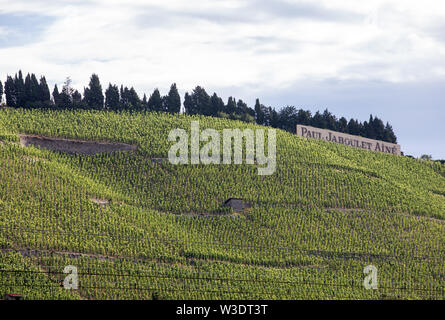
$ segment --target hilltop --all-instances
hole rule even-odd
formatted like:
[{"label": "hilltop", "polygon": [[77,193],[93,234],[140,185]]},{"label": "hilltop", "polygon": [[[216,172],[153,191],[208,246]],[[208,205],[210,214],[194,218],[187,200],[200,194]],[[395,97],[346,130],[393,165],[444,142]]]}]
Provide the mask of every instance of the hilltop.
[{"label": "hilltop", "polygon": [[[441,165],[401,156],[377,153],[322,141],[304,139],[286,131],[277,129],[276,171],[271,176],[259,176],[256,165],[173,165],[166,160],[172,143],[168,138],[169,131],[178,128],[190,132],[190,121],[199,121],[201,131],[207,128],[271,129],[259,125],[229,119],[150,112],[53,111],[4,108],[0,112],[0,246],[0,294],[8,292],[23,293],[26,298],[125,299],[191,299],[198,298],[221,299],[322,299],[445,298],[445,179]],[[96,142],[117,143],[135,146],[132,150],[90,155],[62,153],[20,144],[19,134]],[[65,265],[78,266],[80,290],[66,291],[61,285]],[[363,289],[363,268],[370,263],[378,268],[379,290]],[[240,198],[250,203],[251,207],[236,212],[222,205],[228,198]]]}]

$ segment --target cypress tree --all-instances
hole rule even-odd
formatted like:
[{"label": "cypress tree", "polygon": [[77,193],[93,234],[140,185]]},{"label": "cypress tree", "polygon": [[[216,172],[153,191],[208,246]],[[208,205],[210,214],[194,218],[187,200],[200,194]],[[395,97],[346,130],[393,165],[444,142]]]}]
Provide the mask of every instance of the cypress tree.
[{"label": "cypress tree", "polygon": [[73,96],[74,90],[71,86],[71,80],[68,76],[65,81],[61,92],[59,96],[59,107],[64,108],[72,108],[73,106]]},{"label": "cypress tree", "polygon": [[148,104],[146,95],[145,92],[142,100],[141,103],[142,110],[147,111],[148,111]]},{"label": "cypress tree", "polygon": [[53,96],[54,104],[55,108],[58,109],[60,108],[59,99],[60,101],[60,94],[58,89],[57,84],[55,84],[52,95]]},{"label": "cypress tree", "polygon": [[346,133],[348,129],[348,122],[346,118],[345,117],[341,117],[338,122],[338,130],[341,132]]},{"label": "cypress tree", "polygon": [[297,123],[299,124],[306,125],[310,125],[311,123],[312,116],[310,111],[308,110],[306,111],[302,109],[299,109],[297,113]]},{"label": "cypress tree", "polygon": [[228,99],[227,106],[226,104],[225,110],[227,114],[234,114],[236,111],[236,100],[230,96]]},{"label": "cypress tree", "polygon": [[45,77],[43,75],[40,79],[39,88],[39,99],[41,102],[42,107],[46,107],[47,108],[51,107],[51,96],[47,82]]},{"label": "cypress tree", "polygon": [[3,85],[1,81],[0,82],[0,103],[2,103],[3,91]]},{"label": "cypress tree", "polygon": [[84,107],[82,101],[82,97],[79,91],[77,90],[75,90],[72,94],[72,107],[75,108],[82,108]]},{"label": "cypress tree", "polygon": [[392,143],[397,143],[397,138],[395,134],[391,125],[387,122],[384,131],[384,141],[385,141]]},{"label": "cypress tree", "polygon": [[115,111],[119,109],[120,101],[119,90],[117,86],[116,85],[112,85],[109,82],[109,86],[105,92],[105,109],[109,110],[113,110]]},{"label": "cypress tree", "polygon": [[254,106],[256,123],[261,125],[265,124],[265,115],[263,106],[260,103],[258,98],[257,98]]},{"label": "cypress tree", "polygon": [[9,107],[16,108],[18,107],[18,96],[15,85],[15,81],[14,80],[11,76],[7,76],[7,79],[5,83],[5,89],[6,103]]},{"label": "cypress tree", "polygon": [[192,103],[192,107],[190,111],[190,114],[200,114],[204,115],[209,116],[213,115],[210,100],[210,96],[206,93],[205,89],[199,86],[197,86],[192,92],[192,94],[190,95]]},{"label": "cypress tree", "polygon": [[184,98],[184,106],[185,114],[193,114],[193,102],[191,97],[189,93],[187,92],[186,91]]},{"label": "cypress tree", "polygon": [[172,113],[178,113],[180,112],[181,104],[181,99],[179,94],[175,83],[173,83],[170,88],[168,95],[165,98],[165,108],[167,112]]},{"label": "cypress tree", "polygon": [[45,77],[44,76],[40,78],[39,88],[40,86],[40,100],[43,101],[47,101],[51,99],[50,94],[49,88]]},{"label": "cypress tree", "polygon": [[92,74],[89,84],[88,88],[84,88],[84,102],[88,108],[96,109],[101,111],[104,107],[104,96],[102,90],[102,88],[98,75],[94,74]]},{"label": "cypress tree", "polygon": [[159,90],[156,88],[150,96],[147,103],[148,105],[148,109],[151,111],[163,111],[162,108],[163,108],[162,103],[162,99]]},{"label": "cypress tree", "polygon": [[41,102],[42,102],[40,98],[40,88],[39,83],[35,75],[36,74],[31,74],[31,84],[30,101],[34,102],[36,105],[36,107],[41,107]]},{"label": "cypress tree", "polygon": [[24,106],[26,99],[25,90],[25,86],[22,73],[20,69],[17,77],[17,73],[14,78],[14,89],[17,98],[16,107],[24,107]]},{"label": "cypress tree", "polygon": [[221,113],[225,111],[225,105],[222,99],[215,93],[211,96],[210,101],[212,112],[213,114],[218,116]]},{"label": "cypress tree", "polygon": [[30,108],[31,107],[32,95],[32,87],[30,74],[28,73],[25,79],[24,84],[24,91],[23,102],[22,107],[26,108]]},{"label": "cypress tree", "polygon": [[128,92],[128,100],[131,106],[131,109],[135,111],[138,111],[142,109],[142,107],[140,99],[137,93],[133,87],[132,86]]}]

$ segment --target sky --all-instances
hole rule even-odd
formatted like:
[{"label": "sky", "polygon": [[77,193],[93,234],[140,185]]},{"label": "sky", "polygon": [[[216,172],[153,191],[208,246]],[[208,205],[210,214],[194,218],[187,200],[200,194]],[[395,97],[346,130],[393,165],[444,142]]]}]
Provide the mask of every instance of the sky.
[{"label": "sky", "polygon": [[253,107],[256,97],[265,105],[278,108],[289,105],[313,111],[327,109],[339,117],[354,118],[364,122],[371,114],[391,123],[404,153],[415,156],[430,154],[435,159],[445,159],[445,2],[436,0],[375,0],[371,1],[337,0],[288,1],[284,0],[125,0],[76,0],[0,0],[0,80],[4,83],[7,75],[13,75],[19,70],[46,76],[51,88],[56,82],[60,87],[68,76],[75,88],[82,92],[92,73],[98,74],[104,89],[109,83],[134,87],[140,96],[152,93],[155,87],[166,95],[171,84],[176,83],[182,95],[200,84],[211,95],[214,91],[225,100],[231,95],[243,100]]}]

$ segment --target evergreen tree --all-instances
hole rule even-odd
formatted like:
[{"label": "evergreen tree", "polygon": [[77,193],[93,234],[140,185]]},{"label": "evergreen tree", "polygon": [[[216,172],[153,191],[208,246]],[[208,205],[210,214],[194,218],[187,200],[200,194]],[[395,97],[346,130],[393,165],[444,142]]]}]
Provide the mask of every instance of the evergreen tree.
[{"label": "evergreen tree", "polygon": [[51,107],[51,96],[49,88],[45,77],[43,75],[40,79],[39,88],[39,99],[42,103],[42,107],[46,107],[47,108]]},{"label": "evergreen tree", "polygon": [[82,101],[82,97],[79,91],[75,89],[72,95],[72,106],[73,108],[78,109],[86,108]]},{"label": "evergreen tree", "polygon": [[374,119],[372,115],[371,114],[368,122],[365,121],[363,124],[362,136],[365,137],[372,139],[377,139],[376,134],[374,131],[374,126],[373,128],[374,123]]},{"label": "evergreen tree", "polygon": [[5,89],[6,103],[9,107],[16,108],[18,107],[18,94],[16,90],[15,83],[14,79],[10,76],[7,76],[7,79],[5,83]]},{"label": "evergreen tree", "polygon": [[143,110],[148,111],[148,103],[147,98],[145,92],[141,103],[142,107]]},{"label": "evergreen tree", "polygon": [[210,97],[210,101],[212,112],[212,114],[216,114],[214,115],[219,116],[225,111],[225,105],[222,99],[215,93],[212,93],[214,94]]},{"label": "evergreen tree", "polygon": [[275,128],[278,128],[279,124],[279,117],[277,111],[273,108],[269,107],[268,110],[269,108],[268,112],[270,116],[269,125]]},{"label": "evergreen tree", "polygon": [[150,96],[147,103],[149,111],[156,111],[158,112],[163,111],[163,103],[159,90],[156,88]]},{"label": "evergreen tree", "polygon": [[24,87],[24,93],[22,107],[26,108],[30,108],[31,106],[32,99],[32,87],[30,74],[28,73],[26,77],[25,76]]},{"label": "evergreen tree", "polygon": [[254,111],[255,109],[255,119],[257,124],[264,125],[265,123],[265,117],[264,106],[260,104],[258,97],[255,102]]},{"label": "evergreen tree", "polygon": [[17,73],[14,78],[14,90],[16,94],[17,100],[16,108],[17,107],[24,107],[26,100],[25,90],[25,86],[22,73],[20,69],[17,77]]},{"label": "evergreen tree", "polygon": [[181,99],[179,94],[175,83],[173,83],[170,88],[170,90],[168,94],[165,98],[165,108],[167,112],[172,113],[180,113],[181,103]]},{"label": "evergreen tree", "polygon": [[193,102],[191,97],[189,93],[187,92],[186,91],[184,98],[184,106],[185,114],[194,114],[191,112],[194,112],[193,107]]},{"label": "evergreen tree", "polygon": [[237,106],[236,103],[236,99],[230,96],[228,99],[228,101],[225,108],[225,113],[230,114],[234,114],[236,111]]},{"label": "evergreen tree", "polygon": [[297,113],[297,123],[300,124],[305,125],[309,125],[311,124],[312,116],[310,111],[304,111],[303,109],[299,109]]},{"label": "evergreen tree", "polygon": [[192,100],[196,111],[196,114],[200,114],[208,116],[216,116],[216,113],[214,113],[211,107],[210,98],[210,96],[206,93],[205,89],[199,86],[197,86],[193,91],[191,95]]},{"label": "evergreen tree", "polygon": [[393,131],[393,129],[391,125],[387,122],[384,131],[384,141],[386,141],[392,143],[397,143],[397,138]]},{"label": "evergreen tree", "polygon": [[377,117],[375,117],[371,125],[372,126],[372,130],[375,136],[375,139],[380,140],[384,140],[385,138],[385,126],[382,120]]},{"label": "evergreen tree", "polygon": [[142,106],[141,101],[137,93],[133,87],[132,86],[128,92],[128,100],[131,106],[131,110],[138,111],[142,110]]},{"label": "evergreen tree", "polygon": [[0,82],[0,105],[2,103],[3,93],[3,85],[1,81]]},{"label": "evergreen tree", "polygon": [[104,108],[104,97],[101,84],[99,78],[96,74],[92,74],[88,88],[84,88],[84,101],[87,107],[90,108],[94,109],[101,110]]},{"label": "evergreen tree", "polygon": [[329,112],[328,109],[325,109],[322,115],[323,122],[324,124],[324,128],[331,130],[337,131],[338,130],[337,125],[337,121],[336,117]]},{"label": "evergreen tree", "polygon": [[71,86],[72,80],[68,77],[67,77],[62,88],[62,92],[60,93],[58,102],[59,106],[59,108],[72,108],[73,106],[73,96],[74,90]]},{"label": "evergreen tree", "polygon": [[298,122],[297,111],[295,107],[293,106],[287,106],[283,108],[282,108],[278,114],[278,127],[284,130],[295,133],[296,131],[296,126]]},{"label": "evergreen tree", "polygon": [[40,86],[35,74],[32,73],[31,76],[31,88],[29,100],[35,103],[36,107],[41,107],[42,101],[40,97]]},{"label": "evergreen tree", "polygon": [[324,120],[325,120],[318,110],[312,118],[311,121],[311,126],[318,128],[326,129],[326,124]]},{"label": "evergreen tree", "polygon": [[105,109],[110,110],[115,110],[113,111],[119,110],[120,102],[119,89],[116,85],[112,85],[109,82],[109,86],[105,92]]},{"label": "evergreen tree", "polygon": [[129,89],[127,87],[123,88],[123,86],[121,86],[120,93],[120,109],[125,110],[136,111],[141,110],[142,106],[140,99],[135,90],[133,87]]},{"label": "evergreen tree", "polygon": [[55,108],[58,109],[60,108],[60,103],[59,105],[60,99],[60,94],[58,89],[57,84],[55,84],[52,95],[53,96],[54,104]]},{"label": "evergreen tree", "polygon": [[341,117],[338,122],[338,124],[337,126],[339,131],[345,133],[348,131],[348,122],[346,118],[345,117]]},{"label": "evergreen tree", "polygon": [[359,125],[358,121],[351,118],[348,123],[347,129],[347,133],[351,134],[352,135],[360,135],[361,130],[361,126]]}]

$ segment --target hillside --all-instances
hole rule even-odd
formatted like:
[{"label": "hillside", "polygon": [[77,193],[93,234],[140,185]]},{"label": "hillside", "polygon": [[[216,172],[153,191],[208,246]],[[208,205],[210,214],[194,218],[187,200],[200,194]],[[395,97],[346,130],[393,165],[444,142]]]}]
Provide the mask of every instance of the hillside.
[{"label": "hillside", "polygon": [[[219,118],[151,113],[112,113],[93,111],[47,111],[0,108],[0,286],[0,294],[11,292],[23,294],[26,299],[327,299],[445,299],[445,177],[431,164],[406,157],[377,153],[316,140],[307,140],[285,131],[277,130],[276,172],[269,176],[257,175],[257,165],[174,165],[165,160],[173,143],[167,139],[171,129],[181,128],[189,132],[191,120],[199,120],[200,129],[248,128],[257,129],[266,127]],[[19,134],[137,145],[137,150],[88,155],[68,154],[20,145]],[[78,266],[80,289],[68,291],[62,285],[65,265]],[[371,263],[378,268],[379,290],[365,290],[363,268]],[[238,213],[221,206],[228,198],[241,198],[250,203],[252,207]]]}]

